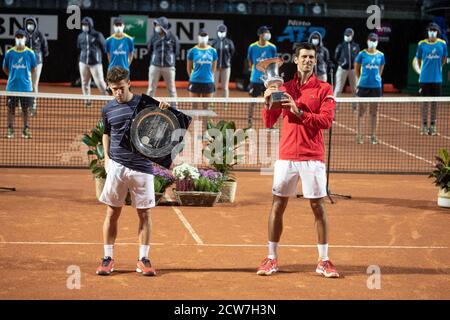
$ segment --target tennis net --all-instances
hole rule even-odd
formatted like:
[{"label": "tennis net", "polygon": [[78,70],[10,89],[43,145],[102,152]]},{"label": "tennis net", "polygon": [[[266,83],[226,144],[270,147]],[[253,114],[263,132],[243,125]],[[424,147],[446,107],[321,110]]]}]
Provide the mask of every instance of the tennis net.
[{"label": "tennis net", "polygon": [[[330,172],[375,173],[429,173],[432,167],[439,148],[450,146],[450,97],[384,97],[382,98],[337,98],[337,109],[330,137],[330,130],[324,130],[324,138],[327,150],[331,150],[330,157]],[[105,96],[89,96],[66,94],[0,92],[0,131],[2,136],[0,140],[0,167],[40,167],[63,168],[87,168],[90,159],[87,153],[88,147],[81,142],[82,136],[93,128],[101,117],[101,109],[113,97]],[[205,133],[207,120],[211,119],[215,123],[220,120],[234,121],[237,128],[252,128],[244,146],[241,150],[243,157],[235,169],[270,169],[278,156],[278,143],[282,128],[281,118],[272,129],[264,128],[261,113],[263,106],[263,98],[160,98],[166,101],[176,103],[177,108],[193,116],[193,122],[187,134],[185,149],[174,162],[188,162],[200,165],[207,165],[207,160],[198,149],[206,145]],[[6,139],[7,127],[7,99],[11,96],[30,99],[37,102],[37,114],[29,119],[32,139],[21,138],[22,121],[20,109],[16,108],[14,123],[15,131],[15,138]],[[435,132],[421,131],[423,110],[425,105],[436,114]],[[377,118],[376,127],[370,122]]]}]

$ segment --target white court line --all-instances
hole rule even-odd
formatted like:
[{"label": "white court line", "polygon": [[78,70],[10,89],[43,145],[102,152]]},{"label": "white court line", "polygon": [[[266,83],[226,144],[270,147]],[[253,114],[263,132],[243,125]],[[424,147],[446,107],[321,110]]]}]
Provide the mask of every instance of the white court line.
[{"label": "white court line", "polygon": [[[195,231],[192,226],[184,216],[180,210],[174,206],[171,206],[171,207],[177,215],[178,217],[194,239],[198,245],[202,245],[204,244],[202,240]],[[169,201],[173,201],[169,195],[165,195],[165,196]]]},{"label": "white court line", "polygon": [[[379,116],[395,122],[398,122],[406,126],[411,127],[415,129],[420,129],[420,127],[416,125],[405,121],[401,121],[400,119],[394,118],[390,116],[380,113]],[[448,136],[442,135],[439,133],[437,133],[437,136],[439,136],[444,139],[450,140],[450,137]]]},{"label": "white court line", "polygon": [[[379,140],[379,144],[384,145],[395,150],[405,154],[409,156],[425,162],[432,165],[434,164],[433,162],[426,159],[415,154],[409,152],[405,150],[385,142],[381,140]],[[334,123],[340,127],[341,127],[347,130],[356,134],[357,133],[356,130],[343,124],[341,124],[336,121]]]},{"label": "white court line", "polygon": [[[373,245],[368,246],[360,245],[328,245],[332,248],[343,248],[366,249],[449,249],[449,246],[405,246]],[[39,241],[1,241],[0,245],[102,245],[102,242],[61,242]],[[206,247],[249,247],[247,248],[256,247],[267,247],[267,244],[206,244],[202,243],[192,244],[175,244],[153,243],[149,245],[162,246],[196,246],[200,245]],[[280,247],[305,248],[315,248],[318,246],[314,244],[285,244]],[[134,243],[119,243],[114,244],[118,246],[138,245],[138,242]]]}]

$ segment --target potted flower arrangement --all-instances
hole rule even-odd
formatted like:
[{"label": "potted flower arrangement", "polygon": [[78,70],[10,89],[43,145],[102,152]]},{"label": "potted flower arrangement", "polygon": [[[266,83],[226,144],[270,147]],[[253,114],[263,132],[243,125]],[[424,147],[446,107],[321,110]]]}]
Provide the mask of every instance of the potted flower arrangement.
[{"label": "potted flower arrangement", "polygon": [[170,171],[159,166],[155,165],[153,167],[154,183],[155,201],[157,206],[164,193],[166,189],[166,188],[172,185],[175,180],[175,178]]},{"label": "potted flower arrangement", "polygon": [[218,202],[224,202],[233,203],[235,200],[235,196],[237,188],[237,183],[232,172],[233,168],[242,156],[237,154],[236,150],[246,141],[247,137],[246,133],[247,129],[240,129],[236,130],[236,126],[234,121],[230,121],[220,120],[216,125],[209,119],[207,125],[208,132],[215,133],[213,138],[209,133],[208,136],[208,144],[203,151],[204,156],[207,158],[210,166],[222,174],[225,180],[222,186],[221,191],[222,194]]},{"label": "potted flower arrangement", "polygon": [[106,172],[104,166],[104,150],[102,142],[102,138],[104,131],[104,126],[102,120],[99,120],[96,125],[92,130],[91,128],[90,134],[84,134],[82,138],[82,142],[89,147],[87,154],[94,158],[89,162],[89,167],[95,179],[96,196],[99,198],[102,192],[105,183],[106,177]]},{"label": "potted flower arrangement", "polygon": [[214,206],[220,197],[221,194],[220,189],[223,183],[223,175],[219,172],[212,170],[199,170],[195,167],[185,164],[174,167],[172,172],[175,178],[176,187],[173,191],[177,200],[180,205],[193,206]]},{"label": "potted flower arrangement", "polygon": [[436,159],[435,169],[431,173],[429,177],[434,179],[434,184],[439,187],[438,198],[438,206],[450,208],[450,159],[448,150],[444,148],[440,148],[438,156],[435,157]]}]

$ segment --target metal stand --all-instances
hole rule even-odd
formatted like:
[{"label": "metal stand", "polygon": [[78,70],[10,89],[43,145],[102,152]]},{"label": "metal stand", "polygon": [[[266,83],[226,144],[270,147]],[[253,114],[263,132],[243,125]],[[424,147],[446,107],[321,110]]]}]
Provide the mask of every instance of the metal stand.
[{"label": "metal stand", "polygon": [[[326,176],[327,181],[326,184],[327,196],[332,204],[336,203],[335,202],[332,197],[333,196],[340,197],[348,199],[350,199],[353,197],[351,195],[347,195],[332,193],[329,188],[329,181],[330,167],[331,157],[332,135],[332,131],[333,126],[331,126],[329,130],[328,143],[327,153],[326,174],[327,178]],[[335,90],[334,89],[333,69],[330,70],[331,78],[331,82],[332,90]],[[297,198],[299,198],[303,196],[302,194],[297,194]]]},{"label": "metal stand", "polygon": [[12,187],[0,187],[0,190],[3,191],[16,191],[16,188]]}]

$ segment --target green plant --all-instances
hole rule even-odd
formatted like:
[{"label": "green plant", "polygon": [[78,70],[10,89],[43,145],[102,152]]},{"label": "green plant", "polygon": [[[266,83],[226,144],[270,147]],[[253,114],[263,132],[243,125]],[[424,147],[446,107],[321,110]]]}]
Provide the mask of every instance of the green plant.
[{"label": "green plant", "polygon": [[175,178],[171,173],[169,170],[162,168],[158,166],[154,165],[153,167],[154,183],[154,189],[155,193],[164,193],[166,188],[172,184],[175,180]]},{"label": "green plant", "polygon": [[430,175],[429,178],[435,178],[433,183],[437,186],[441,188],[446,192],[450,192],[450,159],[448,150],[444,148],[440,148],[438,156],[435,157],[436,161],[435,168]]},{"label": "green plant", "polygon": [[94,177],[99,178],[106,178],[106,171],[104,167],[104,150],[102,141],[102,137],[104,132],[104,125],[102,121],[103,120],[99,120],[96,125],[92,130],[91,128],[90,134],[84,134],[82,138],[82,142],[90,148],[86,153],[90,156],[94,156],[89,165],[89,167]]},{"label": "green plant", "polygon": [[207,134],[208,144],[203,151],[204,156],[208,159],[209,165],[219,172],[222,173],[225,180],[235,180],[234,176],[232,173],[233,168],[243,156],[236,153],[236,151],[246,140],[248,138],[246,133],[248,129],[240,129],[236,130],[236,126],[234,121],[219,120],[216,125],[210,120],[207,123],[208,136]]}]

